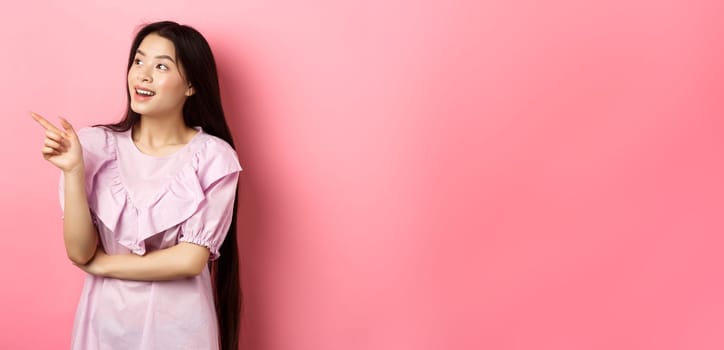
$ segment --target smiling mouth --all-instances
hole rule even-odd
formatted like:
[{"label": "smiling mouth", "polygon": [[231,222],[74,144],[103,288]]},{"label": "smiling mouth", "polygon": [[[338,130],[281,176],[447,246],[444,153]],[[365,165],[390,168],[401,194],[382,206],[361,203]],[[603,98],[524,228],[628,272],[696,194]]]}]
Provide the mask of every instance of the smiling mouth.
[{"label": "smiling mouth", "polygon": [[136,88],[135,91],[138,95],[151,97],[155,95],[155,92],[149,90],[145,90]]}]

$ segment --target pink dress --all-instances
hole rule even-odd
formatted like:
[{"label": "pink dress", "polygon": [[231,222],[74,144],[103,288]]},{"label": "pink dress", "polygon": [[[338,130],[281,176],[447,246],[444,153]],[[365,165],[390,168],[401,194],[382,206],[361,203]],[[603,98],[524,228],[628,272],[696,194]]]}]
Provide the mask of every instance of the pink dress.
[{"label": "pink dress", "polygon": [[[231,222],[233,203],[239,173],[242,169],[235,152],[225,141],[201,131],[182,148],[167,157],[156,157],[144,154],[137,149],[130,136],[130,131],[118,133],[101,127],[88,127],[78,131],[83,151],[89,207],[105,251],[109,254],[144,254],[148,252],[173,246],[180,242],[188,242],[208,247],[211,260],[216,259]],[[205,269],[198,276],[170,281],[133,281],[87,275],[76,312],[71,349],[218,349],[218,332],[209,271]],[[63,206],[63,180],[61,175],[60,188],[61,206]]]}]

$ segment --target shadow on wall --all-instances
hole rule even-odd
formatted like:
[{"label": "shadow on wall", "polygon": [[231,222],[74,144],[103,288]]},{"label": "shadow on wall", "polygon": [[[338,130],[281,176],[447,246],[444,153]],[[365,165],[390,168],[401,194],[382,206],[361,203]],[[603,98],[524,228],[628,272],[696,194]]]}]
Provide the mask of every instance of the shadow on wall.
[{"label": "shadow on wall", "polygon": [[239,51],[225,50],[223,46],[216,46],[212,43],[220,81],[223,107],[243,170],[240,174],[238,186],[237,232],[239,245],[239,265],[243,300],[242,311],[240,345],[240,349],[256,349],[263,348],[262,326],[265,322],[261,318],[265,313],[261,311],[260,306],[264,288],[262,267],[268,268],[267,261],[274,261],[269,256],[271,245],[268,233],[270,231],[267,219],[274,216],[270,213],[278,201],[273,188],[265,187],[264,179],[259,166],[264,160],[254,161],[264,153],[257,151],[262,148],[256,144],[255,121],[260,120],[263,116],[253,95],[254,88],[246,74],[248,66],[243,64],[245,58],[237,56]]}]

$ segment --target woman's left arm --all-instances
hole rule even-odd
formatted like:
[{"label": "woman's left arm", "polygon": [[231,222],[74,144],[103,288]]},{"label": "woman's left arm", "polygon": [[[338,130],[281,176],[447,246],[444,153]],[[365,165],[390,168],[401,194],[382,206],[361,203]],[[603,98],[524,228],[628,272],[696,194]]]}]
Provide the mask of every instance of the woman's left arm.
[{"label": "woman's left arm", "polygon": [[199,274],[206,268],[210,253],[207,247],[190,243],[183,242],[168,248],[156,250],[142,256],[134,254],[107,255],[99,246],[93,259],[87,265],[76,265],[88,273],[99,276],[128,280],[147,281],[157,281],[181,279],[195,276]]}]

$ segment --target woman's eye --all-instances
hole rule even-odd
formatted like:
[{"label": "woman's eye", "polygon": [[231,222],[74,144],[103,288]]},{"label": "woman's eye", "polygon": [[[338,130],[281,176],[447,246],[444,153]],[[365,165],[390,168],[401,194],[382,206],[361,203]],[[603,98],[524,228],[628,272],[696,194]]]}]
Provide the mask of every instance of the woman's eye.
[{"label": "woman's eye", "polygon": [[138,65],[142,64],[141,60],[139,59],[134,59],[134,64]]},{"label": "woman's eye", "polygon": [[162,70],[168,70],[168,67],[164,64],[158,64],[157,67],[158,68]]}]

